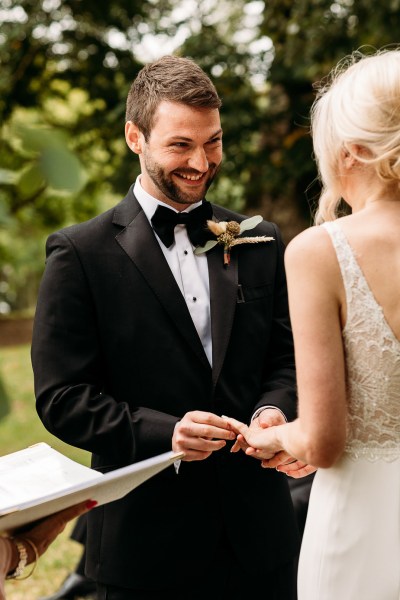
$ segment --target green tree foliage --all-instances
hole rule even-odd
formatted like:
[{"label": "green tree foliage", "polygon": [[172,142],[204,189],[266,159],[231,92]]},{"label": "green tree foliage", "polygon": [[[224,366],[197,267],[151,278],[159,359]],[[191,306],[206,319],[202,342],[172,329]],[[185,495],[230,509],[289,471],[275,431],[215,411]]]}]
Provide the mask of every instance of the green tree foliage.
[{"label": "green tree foliage", "polygon": [[[72,147],[85,159],[85,154],[93,144],[109,156],[103,156],[104,164],[110,165],[117,154],[116,164],[106,174],[111,185],[118,190],[125,187],[125,181],[121,182],[119,167],[123,152],[116,152],[115,144],[123,131],[125,100],[128,88],[140,66],[131,50],[139,40],[140,22],[147,20],[143,9],[149,7],[149,3],[131,0],[102,3],[92,0],[1,0],[3,20],[0,36],[0,62],[2,66],[0,78],[0,116],[3,123],[10,118],[15,107],[35,108],[40,111],[42,120],[49,126],[66,130],[73,141]],[[87,160],[93,160],[90,151]]]},{"label": "green tree foliage", "polygon": [[267,0],[265,4],[260,34],[270,36],[274,47],[274,58],[269,75],[270,90],[269,104],[261,121],[259,159],[264,165],[265,184],[260,190],[259,199],[279,221],[280,207],[286,207],[286,214],[290,217],[281,219],[288,228],[288,233],[295,232],[296,226],[289,227],[297,206],[305,224],[310,224],[310,210],[318,199],[319,187],[315,181],[315,167],[312,157],[312,146],[308,131],[308,117],[311,104],[315,96],[312,84],[327,76],[334,65],[345,56],[357,49],[367,52],[397,43],[400,29],[400,0],[377,3],[370,0],[297,0]]},{"label": "green tree foliage", "polygon": [[0,143],[0,313],[10,307],[15,310],[34,304],[39,279],[43,270],[43,243],[49,230],[91,217],[104,207],[104,198],[110,198],[110,192],[124,193],[135,173],[136,162],[128,156],[123,138],[125,99],[130,83],[141,66],[134,57],[132,47],[139,42],[140,21],[145,21],[144,8],[149,7],[148,3],[130,1],[111,3],[100,3],[90,0],[0,0],[0,116],[2,125]]},{"label": "green tree foliage", "polygon": [[150,47],[153,57],[170,52],[169,40],[176,39],[176,53],[194,58],[212,77],[223,100],[222,112],[225,154],[223,168],[208,197],[247,214],[259,213],[281,225],[286,241],[311,223],[311,206],[316,202],[319,190],[309,134],[309,110],[314,97],[313,83],[325,76],[341,57],[361,47],[380,48],[397,42],[400,29],[400,0],[377,3],[370,0],[185,0],[114,0],[105,3],[94,0],[0,0],[0,114],[2,127],[0,141],[0,313],[2,296],[13,309],[31,304],[43,266],[43,241],[49,230],[93,216],[125,193],[138,171],[138,161],[127,151],[123,136],[126,91],[141,65],[140,42],[150,34],[158,34]]}]

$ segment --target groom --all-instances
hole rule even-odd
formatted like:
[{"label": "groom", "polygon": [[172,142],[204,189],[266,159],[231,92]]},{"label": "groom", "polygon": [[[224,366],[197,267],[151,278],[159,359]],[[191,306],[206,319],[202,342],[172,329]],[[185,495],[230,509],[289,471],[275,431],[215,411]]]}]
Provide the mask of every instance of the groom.
[{"label": "groom", "polygon": [[275,225],[264,221],[245,235],[274,237],[272,241],[233,246],[229,266],[224,265],[224,247],[216,244],[210,251],[195,255],[194,249],[214,237],[206,228],[206,220],[241,222],[245,217],[205,201],[205,195],[220,166],[222,157],[221,102],[209,77],[190,59],[166,56],[143,68],[133,83],[127,100],[126,142],[140,160],[141,174],[120,204],[96,218],[51,235],[47,243],[47,262],[37,305],[32,350],[38,413],[49,431],[66,442],[92,452],[92,466],[103,472],[171,450],[185,452],[183,460],[145,483],[127,497],[96,509],[89,516],[86,574],[97,581],[99,600],[169,599],[181,600],[238,598],[258,592],[261,581],[264,600],[291,600],[293,559],[298,549],[296,526],[286,476],[272,469],[261,469],[259,461],[229,451],[234,436],[222,415],[229,415],[258,427],[295,418],[295,376],[292,338],[289,320],[281,234]]}]

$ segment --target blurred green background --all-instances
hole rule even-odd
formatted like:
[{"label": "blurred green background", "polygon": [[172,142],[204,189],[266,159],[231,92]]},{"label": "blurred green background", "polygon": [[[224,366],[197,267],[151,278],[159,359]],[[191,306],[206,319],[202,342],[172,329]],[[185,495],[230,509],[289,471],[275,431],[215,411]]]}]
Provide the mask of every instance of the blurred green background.
[{"label": "blurred green background", "polygon": [[286,241],[311,224],[311,209],[319,195],[308,127],[309,108],[314,97],[313,86],[344,55],[363,46],[379,48],[398,42],[400,29],[400,0],[377,2],[370,0],[126,0],[0,0],[0,314],[32,312],[44,264],[44,240],[51,230],[89,218],[115,203],[126,193],[138,171],[138,160],[126,147],[123,134],[125,103],[128,88],[143,63],[171,52],[194,58],[212,77],[223,100],[222,113],[225,159],[218,179],[207,198],[248,214],[259,214],[278,223]]},{"label": "blurred green background", "polygon": [[[211,76],[223,100],[224,160],[220,174],[207,198],[249,215],[258,214],[279,224],[286,242],[309,225],[319,190],[309,134],[309,110],[314,97],[313,84],[326,76],[339,59],[356,49],[371,50],[397,44],[400,30],[400,0],[377,2],[369,0],[127,0],[0,0],[0,383],[0,415],[9,400],[9,414],[0,421],[0,455],[44,440],[77,460],[88,464],[88,455],[59,442],[44,430],[36,415],[29,352],[31,322],[44,265],[44,246],[47,235],[56,229],[91,217],[120,201],[138,173],[138,161],[124,143],[125,100],[131,82],[143,64],[162,55],[173,53],[193,58]],[[80,549],[63,534],[43,558],[33,579],[17,584],[7,583],[10,600],[32,600],[57,588]]]}]

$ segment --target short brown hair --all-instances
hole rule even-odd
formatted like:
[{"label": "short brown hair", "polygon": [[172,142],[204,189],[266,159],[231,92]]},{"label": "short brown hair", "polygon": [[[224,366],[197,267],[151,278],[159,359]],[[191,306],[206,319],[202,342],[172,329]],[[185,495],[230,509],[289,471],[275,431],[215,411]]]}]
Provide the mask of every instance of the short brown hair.
[{"label": "short brown hair", "polygon": [[143,134],[146,140],[149,138],[153,124],[154,115],[159,104],[164,100],[181,103],[195,107],[204,108],[215,108],[219,109],[222,103],[214,85],[208,76],[192,59],[167,55],[143,67],[139,72],[132,84],[127,98],[126,111],[126,121],[132,121]]}]

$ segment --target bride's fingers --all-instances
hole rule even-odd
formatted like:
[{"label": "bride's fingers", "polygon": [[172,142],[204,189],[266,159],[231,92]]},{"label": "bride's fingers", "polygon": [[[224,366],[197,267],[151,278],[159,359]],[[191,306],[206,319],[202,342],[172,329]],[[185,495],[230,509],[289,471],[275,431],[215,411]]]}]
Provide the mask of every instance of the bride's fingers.
[{"label": "bride's fingers", "polygon": [[248,446],[243,445],[237,438],[229,451],[233,453],[237,452],[242,449],[242,450],[246,450],[246,447]]},{"label": "bride's fingers", "polygon": [[239,434],[239,433],[245,436],[248,430],[248,426],[245,424],[231,417],[227,417],[223,416],[223,417],[230,425],[235,432]]},{"label": "bride's fingers", "polygon": [[230,451],[233,452],[237,452],[240,450],[246,451],[248,447],[248,445],[243,436],[244,435],[238,434],[237,438],[232,446]]},{"label": "bride's fingers", "polygon": [[274,456],[274,453],[270,451],[264,449],[260,449],[249,446],[245,453],[249,455],[259,459],[260,460],[267,462]]}]

